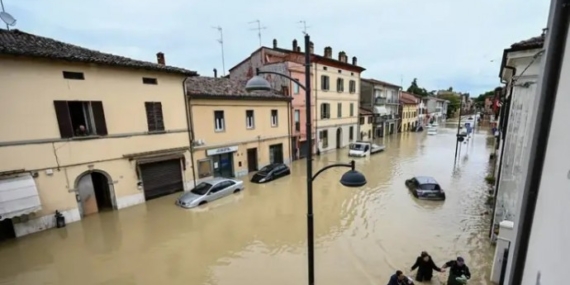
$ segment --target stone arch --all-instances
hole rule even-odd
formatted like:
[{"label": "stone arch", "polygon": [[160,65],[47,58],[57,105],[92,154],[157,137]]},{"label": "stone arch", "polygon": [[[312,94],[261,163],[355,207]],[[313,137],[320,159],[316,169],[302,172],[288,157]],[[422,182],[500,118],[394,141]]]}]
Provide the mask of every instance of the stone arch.
[{"label": "stone arch", "polygon": [[111,176],[105,171],[97,169],[94,169],[85,171],[76,177],[75,182],[76,196],[79,210],[82,216],[93,214],[105,209],[112,210],[117,209],[116,195],[115,194],[113,181]]}]

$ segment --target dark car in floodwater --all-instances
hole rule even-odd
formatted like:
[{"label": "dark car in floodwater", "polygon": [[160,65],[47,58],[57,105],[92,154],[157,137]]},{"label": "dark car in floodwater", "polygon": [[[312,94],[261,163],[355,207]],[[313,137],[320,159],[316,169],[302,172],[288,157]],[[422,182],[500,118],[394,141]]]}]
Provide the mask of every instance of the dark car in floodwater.
[{"label": "dark car in floodwater", "polygon": [[274,163],[266,166],[261,169],[251,177],[251,182],[258,183],[263,183],[271,181],[284,176],[290,175],[290,170],[288,166],[282,163]]},{"label": "dark car in floodwater", "polygon": [[445,192],[441,187],[437,181],[433,177],[425,176],[416,176],[412,178],[405,181],[406,186],[412,193],[415,197],[419,199],[434,200],[445,200],[446,196]]}]

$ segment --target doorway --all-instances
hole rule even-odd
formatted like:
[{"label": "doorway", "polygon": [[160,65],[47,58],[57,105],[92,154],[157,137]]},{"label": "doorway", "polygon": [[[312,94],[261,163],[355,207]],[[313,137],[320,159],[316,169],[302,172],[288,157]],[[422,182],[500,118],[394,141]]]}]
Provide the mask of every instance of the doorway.
[{"label": "doorway", "polygon": [[339,126],[339,128],[337,128],[336,135],[336,148],[338,149],[342,147],[342,130]]},{"label": "doorway", "polygon": [[304,158],[308,156],[309,150],[309,145],[307,141],[303,141],[301,142],[300,143],[300,149],[299,158]]},{"label": "doorway", "polygon": [[97,171],[93,171],[85,174],[79,178],[77,183],[79,208],[82,216],[85,216],[97,213],[104,210],[113,210],[113,204],[110,186],[110,182],[106,175]]},{"label": "doorway", "polygon": [[234,177],[233,168],[233,153],[222,153],[224,154],[215,155],[213,156],[214,168],[214,176],[217,177],[222,177],[229,178]]},{"label": "doorway", "polygon": [[16,237],[15,230],[13,224],[12,219],[5,219],[0,221],[0,242],[2,242],[6,240],[13,239]]},{"label": "doorway", "polygon": [[283,157],[283,144],[276,144],[274,145],[270,145],[269,148],[270,159],[270,163],[282,163],[284,162]]},{"label": "doorway", "polygon": [[247,150],[247,154],[248,172],[258,171],[256,170],[258,170],[257,161],[258,163],[257,156],[257,148],[250,148],[248,149]]}]

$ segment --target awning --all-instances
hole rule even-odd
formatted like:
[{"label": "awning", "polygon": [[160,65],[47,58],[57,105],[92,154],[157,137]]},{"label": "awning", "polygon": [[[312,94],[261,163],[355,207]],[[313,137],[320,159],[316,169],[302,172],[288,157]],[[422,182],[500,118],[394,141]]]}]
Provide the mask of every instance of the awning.
[{"label": "awning", "polygon": [[6,179],[0,179],[0,220],[2,220],[32,213],[41,210],[41,203],[36,185],[34,179],[30,174]]},{"label": "awning", "polygon": [[388,114],[387,110],[385,106],[375,106],[374,109],[375,114],[383,115],[387,115]]}]

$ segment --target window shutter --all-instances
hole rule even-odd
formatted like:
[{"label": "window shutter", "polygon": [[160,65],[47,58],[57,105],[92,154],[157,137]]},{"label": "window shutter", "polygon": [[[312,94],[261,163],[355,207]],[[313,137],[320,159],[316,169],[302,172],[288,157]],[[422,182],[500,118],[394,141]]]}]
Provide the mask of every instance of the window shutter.
[{"label": "window shutter", "polygon": [[145,102],[145,107],[147,120],[148,130],[150,132],[155,130],[156,128],[155,124],[154,115],[153,108],[154,110],[153,103],[151,102]]},{"label": "window shutter", "polygon": [[59,128],[61,138],[69,138],[73,137],[73,132],[74,132],[71,120],[70,115],[69,109],[67,101],[54,101],[54,106]]},{"label": "window shutter", "polygon": [[161,102],[157,102],[155,103],[154,104],[154,110],[155,122],[157,130],[161,131],[165,130],[163,115]]},{"label": "window shutter", "polygon": [[103,106],[101,101],[90,101],[93,114],[95,125],[97,135],[99,135],[103,136],[108,134],[104,112]]}]

